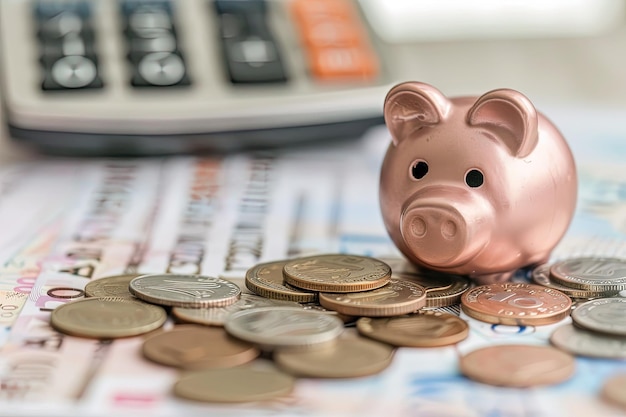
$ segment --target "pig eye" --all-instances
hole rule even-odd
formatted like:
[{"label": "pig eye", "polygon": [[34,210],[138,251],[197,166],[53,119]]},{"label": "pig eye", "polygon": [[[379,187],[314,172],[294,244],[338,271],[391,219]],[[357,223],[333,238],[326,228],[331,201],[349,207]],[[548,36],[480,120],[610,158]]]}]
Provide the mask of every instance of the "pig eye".
[{"label": "pig eye", "polygon": [[421,160],[419,161],[415,161],[412,166],[411,171],[412,176],[416,179],[422,179],[428,172],[428,165],[425,161]]},{"label": "pig eye", "polygon": [[480,187],[483,183],[484,181],[484,177],[482,172],[481,171],[476,169],[472,169],[467,172],[465,176],[465,181],[468,186],[474,188]]}]

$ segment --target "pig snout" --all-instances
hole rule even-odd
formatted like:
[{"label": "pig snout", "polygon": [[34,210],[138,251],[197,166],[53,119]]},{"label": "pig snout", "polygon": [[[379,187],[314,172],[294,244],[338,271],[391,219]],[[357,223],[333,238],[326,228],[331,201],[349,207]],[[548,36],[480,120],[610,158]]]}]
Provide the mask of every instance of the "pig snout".
[{"label": "pig snout", "polygon": [[405,206],[400,219],[400,225],[402,237],[406,245],[416,257],[424,263],[435,267],[442,266],[456,266],[464,263],[471,259],[486,246],[489,240],[492,221],[492,215],[489,204],[481,198],[463,189],[451,188],[426,190],[413,196]]}]

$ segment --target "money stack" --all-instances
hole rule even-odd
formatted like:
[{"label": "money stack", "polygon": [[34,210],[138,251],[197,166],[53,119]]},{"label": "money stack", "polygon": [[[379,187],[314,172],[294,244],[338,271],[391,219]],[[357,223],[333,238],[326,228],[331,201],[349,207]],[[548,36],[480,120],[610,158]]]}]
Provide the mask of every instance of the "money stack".
[{"label": "money stack", "polygon": [[[478,349],[459,358],[459,371],[467,377],[490,385],[520,387],[553,384],[567,380],[574,372],[574,355],[625,358],[626,351],[626,299],[613,296],[626,287],[626,274],[606,274],[626,267],[626,261],[600,258],[578,258],[538,267],[532,273],[534,283],[510,282],[472,287],[470,280],[464,277],[418,270],[396,262],[351,255],[328,254],[259,264],[247,271],[244,284],[251,293],[243,293],[238,285],[225,279],[204,276],[166,274],[126,275],[97,279],[85,287],[87,298],[60,306],[51,314],[51,326],[70,335],[104,339],[147,334],[142,349],[143,356],[152,362],[180,369],[182,374],[172,390],[176,396],[199,401],[222,402],[256,401],[289,394],[297,377],[334,378],[362,377],[380,372],[391,364],[396,347],[438,347],[458,343],[468,336],[469,324],[458,316],[441,311],[460,304],[464,314],[487,323],[522,326],[539,326],[558,322],[572,313],[573,325],[560,326],[550,339],[554,346],[501,345]],[[612,378],[603,389],[603,396],[612,402],[626,404],[626,378]],[[169,315],[181,324],[161,330]]]}]

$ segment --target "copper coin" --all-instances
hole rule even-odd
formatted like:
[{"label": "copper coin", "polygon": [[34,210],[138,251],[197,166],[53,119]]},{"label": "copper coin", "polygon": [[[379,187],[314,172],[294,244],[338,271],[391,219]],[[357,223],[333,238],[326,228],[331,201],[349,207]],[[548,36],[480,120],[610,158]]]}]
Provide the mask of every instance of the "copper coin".
[{"label": "copper coin", "polygon": [[238,368],[208,370],[190,373],[182,377],[174,386],[174,394],[180,397],[197,401],[234,403],[239,402],[261,401],[289,394],[293,388],[295,381],[292,376],[278,371],[270,370],[259,370],[246,367],[236,367]]},{"label": "copper coin", "polygon": [[425,306],[426,293],[424,288],[419,285],[409,281],[394,279],[392,278],[389,283],[384,286],[374,290],[355,293],[320,293],[319,298],[320,304],[324,307],[346,315],[354,316],[383,317],[395,316],[414,312]]},{"label": "copper coin", "polygon": [[602,258],[586,257],[569,259],[557,262],[550,268],[551,277],[556,281],[564,285],[581,289],[600,291],[618,291],[626,289],[626,260],[617,258]]},{"label": "copper coin", "polygon": [[317,293],[299,289],[284,283],[283,272],[283,267],[289,261],[277,261],[274,262],[258,264],[246,272],[245,281],[246,287],[251,291],[260,296],[272,299],[300,302],[317,302]]},{"label": "copper coin", "polygon": [[182,325],[176,327],[172,330],[153,335],[144,342],[142,350],[144,356],[153,361],[164,365],[187,369],[227,368],[237,366],[252,361],[261,353],[252,345],[229,336],[223,329],[192,325]]},{"label": "copper coin", "polygon": [[278,366],[287,372],[301,377],[330,378],[346,378],[361,377],[376,374],[385,369],[392,361],[394,349],[389,345],[357,337],[350,337],[344,339],[340,339],[333,345],[318,349],[301,351],[295,350],[279,350],[274,353],[274,360]]},{"label": "copper coin", "polygon": [[375,289],[383,286],[389,282],[391,271],[390,267],[383,262],[373,258],[351,255],[331,254],[329,255],[320,255],[297,259],[286,263],[283,269],[285,282],[299,288],[315,291],[332,292],[342,293],[363,291]]},{"label": "copper coin", "polygon": [[478,349],[460,358],[460,370],[465,376],[476,381],[491,385],[522,388],[528,387],[557,384],[568,379],[573,375],[575,368],[575,361],[572,356],[554,348],[545,346],[519,345],[497,345]]},{"label": "copper coin", "polygon": [[476,287],[464,293],[461,300],[462,304],[462,310],[469,316],[488,323],[511,325],[540,325],[558,322],[569,315],[572,302],[570,298],[561,292],[537,285],[521,283],[495,283]]},{"label": "copper coin", "polygon": [[361,335],[396,346],[411,347],[434,347],[455,344],[467,338],[469,331],[469,326],[464,320],[451,314],[431,311],[392,318],[362,318],[357,321],[357,329]]},{"label": "copper coin", "polygon": [[551,266],[548,264],[544,264],[534,268],[531,274],[534,283],[553,289],[557,290],[567,295],[571,298],[583,298],[587,299],[597,297],[605,297],[614,295],[619,292],[616,290],[609,291],[603,290],[592,290],[575,288],[560,284],[551,278],[550,271]]},{"label": "copper coin", "polygon": [[626,409],[626,374],[622,373],[613,376],[606,380],[601,390],[601,397],[612,404]]},{"label": "copper coin", "polygon": [[100,278],[87,283],[84,290],[87,297],[114,297],[135,298],[129,291],[129,284],[131,280],[141,275],[142,274],[127,274],[123,275],[119,275]]}]

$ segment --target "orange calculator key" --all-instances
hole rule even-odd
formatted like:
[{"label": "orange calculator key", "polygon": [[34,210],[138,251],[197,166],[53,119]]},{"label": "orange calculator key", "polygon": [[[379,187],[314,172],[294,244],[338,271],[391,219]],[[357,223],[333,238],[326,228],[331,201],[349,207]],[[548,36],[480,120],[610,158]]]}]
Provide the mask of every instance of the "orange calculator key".
[{"label": "orange calculator key", "polygon": [[353,4],[345,0],[292,0],[292,10],[296,19],[301,22],[331,18],[340,18],[350,22],[356,18],[356,11]]},{"label": "orange calculator key", "polygon": [[322,80],[344,79],[348,78],[357,79],[372,79],[378,74],[378,66],[377,61],[374,55],[369,49],[361,47],[332,47],[330,48],[310,49],[311,70],[315,77]]},{"label": "orange calculator key", "polygon": [[301,23],[301,34],[304,41],[308,47],[313,48],[356,46],[360,44],[364,44],[364,35],[361,29],[351,22],[343,19],[332,18],[327,19],[313,20],[306,23]]}]

